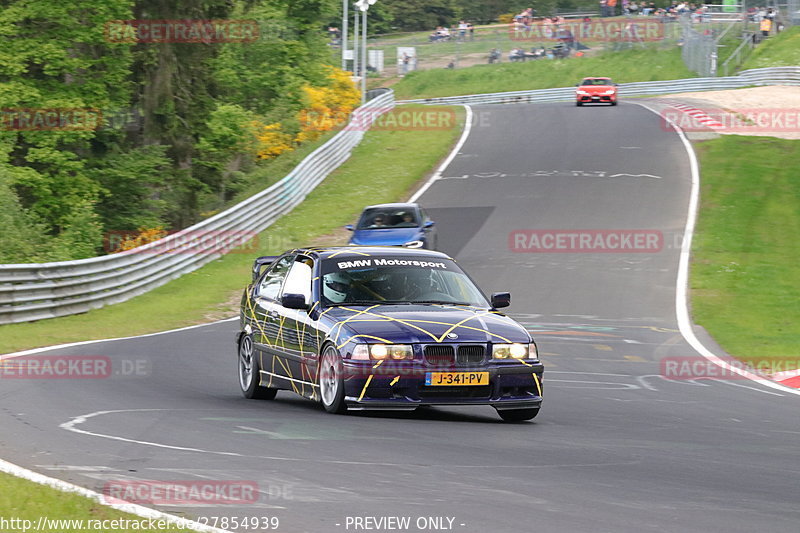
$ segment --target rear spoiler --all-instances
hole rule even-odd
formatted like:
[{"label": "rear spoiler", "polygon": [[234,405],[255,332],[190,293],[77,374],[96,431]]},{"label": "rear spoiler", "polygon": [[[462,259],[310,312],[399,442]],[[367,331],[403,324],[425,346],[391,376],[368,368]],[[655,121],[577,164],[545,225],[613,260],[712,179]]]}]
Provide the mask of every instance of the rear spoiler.
[{"label": "rear spoiler", "polygon": [[275,260],[280,256],[261,256],[256,259],[253,264],[252,271],[252,278],[254,282],[259,277],[262,272],[262,268],[270,265],[275,262]]}]

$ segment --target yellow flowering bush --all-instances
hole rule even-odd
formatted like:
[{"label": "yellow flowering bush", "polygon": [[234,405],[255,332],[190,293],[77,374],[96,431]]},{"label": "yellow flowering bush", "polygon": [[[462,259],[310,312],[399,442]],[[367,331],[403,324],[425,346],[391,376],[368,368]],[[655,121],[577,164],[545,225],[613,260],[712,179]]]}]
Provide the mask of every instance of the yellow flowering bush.
[{"label": "yellow flowering bush", "polygon": [[118,245],[113,251],[115,253],[133,249],[166,237],[168,233],[161,225],[153,228],[139,228],[137,233],[132,235],[127,235],[122,239]]},{"label": "yellow flowering bush", "polygon": [[257,155],[258,159],[271,159],[283,153],[294,150],[294,142],[291,135],[282,131],[282,125],[280,122],[266,125],[259,123],[256,125],[258,142]]},{"label": "yellow flowering bush", "polygon": [[334,67],[328,67],[329,86],[323,87],[315,87],[307,86],[303,88],[307,106],[298,115],[300,126],[300,131],[294,140],[298,142],[316,139],[323,133],[331,130],[344,124],[350,114],[360,103],[361,94],[352,81],[349,73]]},{"label": "yellow flowering bush", "polygon": [[352,81],[349,73],[338,68],[328,66],[327,85],[320,87],[308,85],[303,87],[304,108],[297,113],[299,131],[290,134],[282,123],[263,124],[257,121],[253,122],[253,126],[256,130],[257,144],[256,154],[259,159],[271,159],[283,153],[291,151],[299,144],[316,139],[321,135],[345,124],[350,114],[360,103],[361,94]]}]

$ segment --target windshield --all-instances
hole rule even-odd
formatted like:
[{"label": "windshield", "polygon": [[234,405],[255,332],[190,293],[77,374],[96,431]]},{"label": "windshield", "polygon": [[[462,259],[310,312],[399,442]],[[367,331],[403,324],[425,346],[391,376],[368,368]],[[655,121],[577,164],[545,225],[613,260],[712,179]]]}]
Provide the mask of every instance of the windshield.
[{"label": "windshield", "polygon": [[607,86],[612,84],[611,79],[584,79],[581,84],[583,86]]},{"label": "windshield", "polygon": [[348,260],[327,260],[323,268],[321,290],[323,306],[338,305],[403,304],[407,303],[426,304],[450,304],[489,307],[488,303],[480,291],[452,260],[435,258],[397,258],[379,257]]},{"label": "windshield", "polygon": [[392,208],[383,207],[365,210],[360,219],[357,229],[367,229],[417,227],[420,225],[415,210],[408,207],[402,207]]}]

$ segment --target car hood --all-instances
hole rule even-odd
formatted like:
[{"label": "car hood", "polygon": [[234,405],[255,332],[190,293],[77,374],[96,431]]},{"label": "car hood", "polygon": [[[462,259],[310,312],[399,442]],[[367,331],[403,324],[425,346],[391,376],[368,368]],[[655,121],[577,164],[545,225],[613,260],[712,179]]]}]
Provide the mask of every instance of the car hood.
[{"label": "car hood", "polygon": [[[421,343],[456,342],[460,343],[513,342],[529,342],[530,336],[522,326],[512,319],[504,315],[484,309],[461,306],[433,305],[378,305],[376,306],[347,306],[331,308],[325,315],[341,324],[339,327],[347,330],[351,335],[358,335],[369,342],[379,342],[383,340],[393,343]],[[448,338],[447,334],[456,334],[457,338]],[[338,333],[334,325],[334,334]]]},{"label": "car hood", "polygon": [[391,246],[402,245],[410,241],[419,239],[421,232],[418,227],[412,227],[408,228],[367,229],[359,230],[355,230],[350,240],[350,244],[367,245],[386,245]]}]

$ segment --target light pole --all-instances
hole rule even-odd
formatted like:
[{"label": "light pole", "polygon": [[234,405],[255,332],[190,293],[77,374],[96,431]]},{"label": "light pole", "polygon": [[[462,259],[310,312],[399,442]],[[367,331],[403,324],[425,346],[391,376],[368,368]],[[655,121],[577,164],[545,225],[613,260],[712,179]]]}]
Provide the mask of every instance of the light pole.
[{"label": "light pole", "polygon": [[359,20],[358,11],[354,11],[354,21],[353,44],[353,76],[359,76]]},{"label": "light pole", "polygon": [[357,0],[356,5],[357,8],[362,11],[362,39],[361,80],[362,104],[366,102],[366,83],[368,62],[367,45],[367,14],[369,7],[375,4],[378,0]]},{"label": "light pole", "polygon": [[343,8],[342,29],[340,38],[341,48],[341,56],[342,70],[347,70],[347,62],[348,40],[348,32],[349,14],[348,12],[350,0],[343,0]]}]

